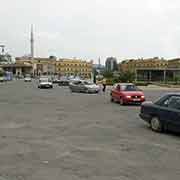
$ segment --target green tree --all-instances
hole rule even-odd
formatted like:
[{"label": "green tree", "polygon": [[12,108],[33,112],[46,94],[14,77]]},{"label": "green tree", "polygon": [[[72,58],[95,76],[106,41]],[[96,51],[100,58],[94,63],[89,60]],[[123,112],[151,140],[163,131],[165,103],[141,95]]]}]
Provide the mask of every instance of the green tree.
[{"label": "green tree", "polygon": [[113,78],[113,73],[114,72],[105,70],[103,73],[103,76],[106,78]]},{"label": "green tree", "polygon": [[128,72],[124,72],[120,73],[119,81],[120,80],[122,82],[133,82],[135,79],[135,74],[133,72],[127,71]]},{"label": "green tree", "polygon": [[180,76],[175,76],[174,79],[175,84],[178,84],[180,80]]},{"label": "green tree", "polygon": [[0,76],[1,78],[4,74],[4,71],[1,67],[0,69]]}]

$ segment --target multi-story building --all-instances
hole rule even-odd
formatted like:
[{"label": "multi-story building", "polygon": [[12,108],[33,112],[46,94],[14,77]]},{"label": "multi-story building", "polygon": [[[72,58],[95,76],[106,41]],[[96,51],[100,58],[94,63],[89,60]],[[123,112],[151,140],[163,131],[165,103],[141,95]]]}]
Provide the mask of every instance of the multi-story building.
[{"label": "multi-story building", "polygon": [[113,57],[108,57],[106,60],[105,64],[107,72],[108,71],[117,71],[118,70],[117,59]]},{"label": "multi-story building", "polygon": [[177,59],[172,59],[168,61],[168,68],[180,68],[180,58],[175,58]]},{"label": "multi-story building", "polygon": [[33,69],[32,67],[32,74],[35,75],[52,75],[56,74],[56,59],[52,58],[40,58],[28,59],[20,58],[16,58],[16,64],[32,65]]},{"label": "multi-story building", "polygon": [[180,76],[180,59],[166,60],[162,58],[154,57],[156,58],[144,59],[138,59],[136,60],[134,59],[122,61],[119,65],[119,70],[122,72],[127,72],[127,71],[135,73],[136,79],[136,80],[151,81],[160,81],[173,80],[175,76]]},{"label": "multi-story building", "polygon": [[133,72],[135,73],[136,69],[151,69],[151,68],[155,70],[156,69],[163,69],[167,68],[168,64],[168,61],[162,58],[160,59],[157,57],[153,57],[155,58],[142,59],[144,58],[138,59],[133,59],[122,61],[119,65],[119,67],[120,71],[124,72],[128,71]]},{"label": "multi-story building", "polygon": [[93,63],[91,60],[90,62],[84,61],[77,59],[58,59],[60,60],[56,61],[56,72],[61,75],[69,76],[73,75],[74,76],[79,76],[85,78],[91,78],[91,76],[93,69]]}]

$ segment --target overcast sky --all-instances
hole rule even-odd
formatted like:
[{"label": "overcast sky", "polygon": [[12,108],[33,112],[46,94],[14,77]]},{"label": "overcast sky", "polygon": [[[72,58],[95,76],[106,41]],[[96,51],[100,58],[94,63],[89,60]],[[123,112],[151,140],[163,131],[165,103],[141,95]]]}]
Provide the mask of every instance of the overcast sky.
[{"label": "overcast sky", "polygon": [[102,63],[107,56],[115,56],[119,60],[127,58],[148,57],[160,56],[159,57],[171,58],[180,56],[180,1],[176,0],[171,1],[169,0],[0,0],[1,7],[0,14],[0,43],[6,44],[8,52],[15,56],[21,56],[29,53],[30,49],[29,38],[30,40],[30,26],[34,23],[35,43],[35,56],[47,57],[50,55],[54,55],[58,57],[74,57],[86,59],[93,59],[97,62],[99,56],[102,60]]}]

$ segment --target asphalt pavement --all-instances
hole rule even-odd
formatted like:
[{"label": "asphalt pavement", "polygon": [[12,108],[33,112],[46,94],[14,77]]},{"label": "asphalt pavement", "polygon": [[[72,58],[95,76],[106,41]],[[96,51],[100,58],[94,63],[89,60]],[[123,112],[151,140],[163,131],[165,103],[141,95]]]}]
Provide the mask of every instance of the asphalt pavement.
[{"label": "asphalt pavement", "polygon": [[[71,93],[67,87],[60,87],[56,85],[53,89],[38,89],[36,82],[28,83],[19,80],[0,84],[0,180],[87,180],[170,180],[180,180],[180,135],[171,133],[163,134],[152,132],[146,124],[138,117],[140,106],[120,106],[118,103],[110,103],[109,90],[104,94],[85,94]],[[144,90],[147,100],[155,100],[164,93],[176,90],[170,89],[155,89],[147,88]]]}]

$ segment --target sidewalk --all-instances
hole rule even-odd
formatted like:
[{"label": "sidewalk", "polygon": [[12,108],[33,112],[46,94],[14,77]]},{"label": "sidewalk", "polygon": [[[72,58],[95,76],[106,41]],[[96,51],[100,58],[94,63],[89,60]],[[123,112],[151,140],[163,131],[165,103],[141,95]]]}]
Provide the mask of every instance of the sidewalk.
[{"label": "sidewalk", "polygon": [[139,86],[140,89],[145,90],[172,90],[170,91],[175,90],[180,90],[180,88],[176,87],[164,87],[156,85],[150,85],[146,86]]},{"label": "sidewalk", "polygon": [[[174,90],[175,91],[180,90],[180,88],[176,87],[163,87],[156,85],[149,85],[147,86],[138,86],[139,89],[146,90],[167,90],[171,91]],[[106,90],[107,88],[107,92],[108,91],[112,89],[114,87],[112,86],[107,86]]]}]

